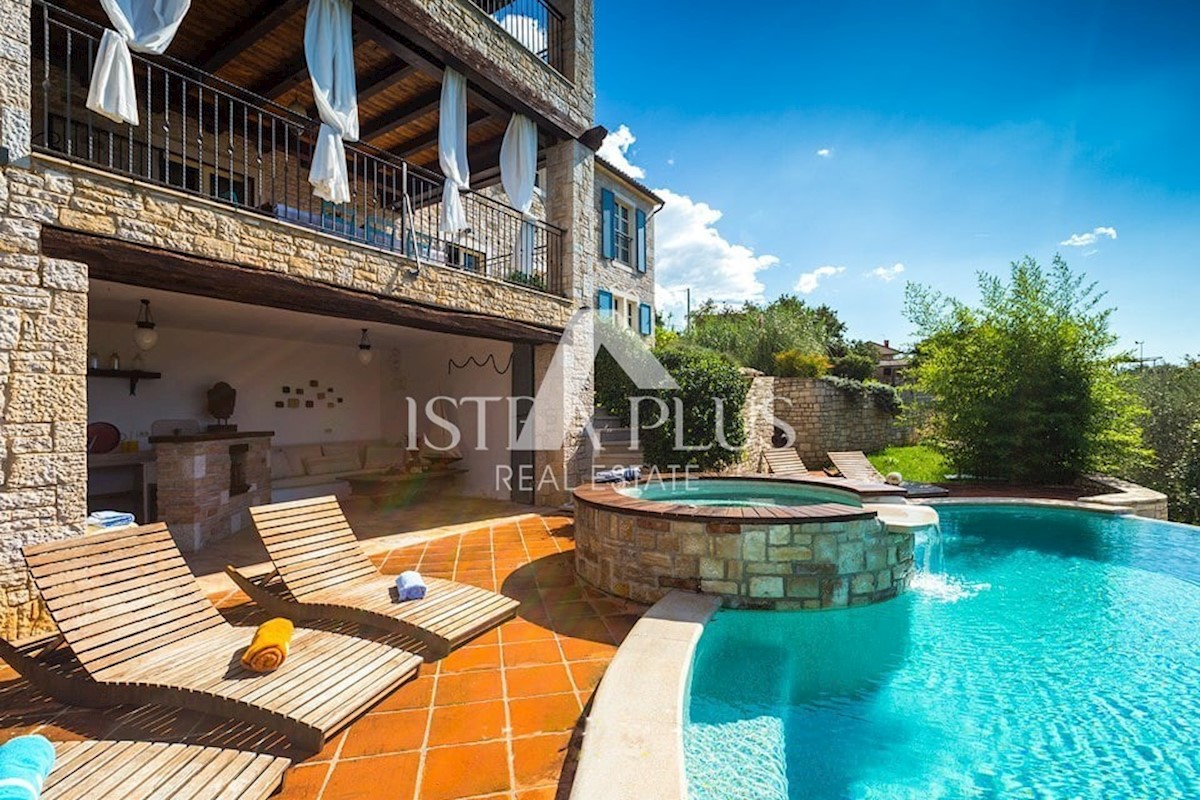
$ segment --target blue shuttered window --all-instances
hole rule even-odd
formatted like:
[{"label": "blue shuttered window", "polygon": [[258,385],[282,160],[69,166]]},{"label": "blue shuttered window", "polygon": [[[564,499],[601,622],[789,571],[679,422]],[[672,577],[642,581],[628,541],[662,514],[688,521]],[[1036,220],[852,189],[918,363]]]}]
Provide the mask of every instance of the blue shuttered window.
[{"label": "blue shuttered window", "polygon": [[648,336],[652,334],[653,330],[653,312],[650,305],[644,303],[639,306],[639,331],[641,335]]},{"label": "blue shuttered window", "polygon": [[635,249],[635,258],[636,268],[638,272],[643,273],[647,272],[647,215],[642,209],[636,210]]},{"label": "blue shuttered window", "polygon": [[597,293],[597,310],[602,318],[611,319],[613,315],[614,305],[612,292],[602,290]]},{"label": "blue shuttered window", "polygon": [[602,201],[602,230],[601,234],[602,257],[606,259],[614,259],[616,250],[615,235],[615,221],[616,203],[614,193],[607,189],[602,189],[601,195]]}]

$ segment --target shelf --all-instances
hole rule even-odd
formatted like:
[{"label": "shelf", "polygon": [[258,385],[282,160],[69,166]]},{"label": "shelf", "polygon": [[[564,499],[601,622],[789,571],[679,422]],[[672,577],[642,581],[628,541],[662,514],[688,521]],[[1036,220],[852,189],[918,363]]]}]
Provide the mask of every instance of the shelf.
[{"label": "shelf", "polygon": [[129,383],[131,396],[136,395],[136,388],[139,380],[156,380],[161,378],[161,373],[137,370],[89,368],[87,372],[88,377],[128,379]]}]

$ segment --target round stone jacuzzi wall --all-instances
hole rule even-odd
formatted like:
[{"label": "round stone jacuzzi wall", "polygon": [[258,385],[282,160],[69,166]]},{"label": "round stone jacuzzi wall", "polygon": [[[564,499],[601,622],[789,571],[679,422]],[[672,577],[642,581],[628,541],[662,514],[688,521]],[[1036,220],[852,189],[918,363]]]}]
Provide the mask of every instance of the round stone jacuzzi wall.
[{"label": "round stone jacuzzi wall", "polygon": [[602,591],[644,603],[654,603],[674,588],[718,595],[727,607],[793,610],[837,608],[862,605],[889,600],[907,588],[913,566],[914,533],[888,531],[872,511],[834,504],[773,510],[774,519],[740,515],[741,509],[691,507],[629,500],[610,487],[586,487],[576,490],[575,541],[576,569],[581,578]]}]

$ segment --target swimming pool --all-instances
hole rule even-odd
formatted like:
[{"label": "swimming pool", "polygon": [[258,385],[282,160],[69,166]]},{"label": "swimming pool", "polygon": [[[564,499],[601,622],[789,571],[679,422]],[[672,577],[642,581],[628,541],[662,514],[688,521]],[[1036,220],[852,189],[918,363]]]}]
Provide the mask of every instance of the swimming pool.
[{"label": "swimming pool", "polygon": [[631,498],[653,502],[669,502],[687,506],[707,507],[811,506],[826,503],[837,503],[859,507],[863,504],[856,493],[835,488],[780,480],[736,480],[707,478],[688,481],[671,481],[653,482],[617,489],[622,494]]},{"label": "swimming pool", "polygon": [[706,629],[695,652],[685,747],[689,788],[693,799],[1052,797],[1200,797],[1200,580],[1200,529],[1145,519],[1030,507],[942,506],[942,535],[917,542],[918,571],[908,593],[884,604],[821,613],[720,611]]}]

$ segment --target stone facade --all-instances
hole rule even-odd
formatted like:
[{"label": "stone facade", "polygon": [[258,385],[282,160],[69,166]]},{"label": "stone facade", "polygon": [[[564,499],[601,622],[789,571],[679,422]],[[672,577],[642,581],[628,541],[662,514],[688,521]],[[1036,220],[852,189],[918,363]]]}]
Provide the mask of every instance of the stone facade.
[{"label": "stone facade", "polygon": [[576,570],[583,579],[601,590],[644,603],[655,603],[674,588],[719,595],[727,607],[789,610],[839,608],[885,601],[906,590],[913,568],[914,534],[889,532],[873,514],[861,514],[853,519],[792,521],[765,524],[760,520],[731,520],[701,513],[689,516],[641,513],[629,509],[581,501],[577,494],[576,524]]},{"label": "stone facade", "polygon": [[[593,220],[594,248],[592,255],[595,261],[594,285],[590,295],[582,299],[590,305],[595,305],[595,292],[602,290],[612,292],[615,297],[625,298],[637,304],[645,303],[655,309],[654,254],[654,214],[660,202],[652,193],[605,162],[595,159],[595,186],[592,200],[596,213]],[[601,244],[602,208],[601,192],[606,189],[614,193],[618,201],[635,210],[641,210],[647,215],[646,236],[646,249],[647,263],[645,272],[640,272],[632,266],[602,257]],[[637,320],[635,316],[632,329],[637,332]],[[629,320],[618,320],[624,324]]]},{"label": "stone facade", "polygon": [[[86,490],[86,340],[87,266],[46,258],[39,253],[41,218],[30,213],[25,198],[31,185],[39,183],[26,170],[0,166],[0,450],[0,629],[7,638],[51,627],[25,567],[19,549],[28,544],[83,534]],[[30,12],[28,0],[0,0],[0,140],[12,160],[23,160],[30,150]]]},{"label": "stone facade", "polygon": [[[248,509],[271,502],[270,436],[231,435],[213,440],[204,437],[154,440],[158,491],[159,519],[168,524],[178,546],[185,552],[195,552],[211,542],[226,538],[250,525]],[[242,448],[244,492],[231,485],[231,465],[236,448]]]},{"label": "stone facade", "polygon": [[775,414],[775,379],[750,368],[743,368],[742,372],[750,384],[745,403],[742,409],[742,419],[745,438],[740,460],[724,471],[730,474],[739,475],[758,474],[767,472],[762,454],[772,446]]},{"label": "stone facade", "polygon": [[[32,587],[19,550],[26,544],[83,534],[86,511],[86,355],[88,271],[86,265],[47,258],[40,253],[41,228],[48,224],[393,298],[561,329],[593,290],[596,259],[593,155],[578,142],[569,139],[546,152],[545,216],[563,229],[565,299],[436,264],[424,264],[418,276],[409,275],[413,263],[390,251],[357,244],[268,217],[40,155],[31,157],[31,41],[29,0],[0,0],[0,141],[10,160],[0,166],[0,453],[0,626],[9,638],[48,626],[44,611]],[[420,31],[436,33],[439,47],[468,66],[468,80],[489,81],[520,100],[515,110],[541,114],[569,136],[579,136],[592,125],[594,99],[592,2],[585,0],[555,4],[564,12],[567,58],[562,75],[528,51],[469,0],[381,0],[381,4]],[[560,451],[539,455],[539,461],[564,479],[559,489],[539,493],[539,499],[565,498],[567,481],[579,468],[577,436]],[[567,417],[581,429],[591,409],[590,386],[585,396],[563,398]],[[535,356],[540,369],[550,362],[554,347],[540,345]],[[582,358],[571,360],[572,371],[589,367]],[[160,492],[174,479],[159,472]]]},{"label": "stone facade", "polygon": [[890,446],[910,443],[913,432],[897,424],[894,416],[878,408],[870,398],[857,398],[822,380],[798,378],[774,378],[775,416],[795,429],[796,447],[802,460],[813,470],[827,463],[827,453],[831,451],[862,450],[869,453],[878,451]]}]

